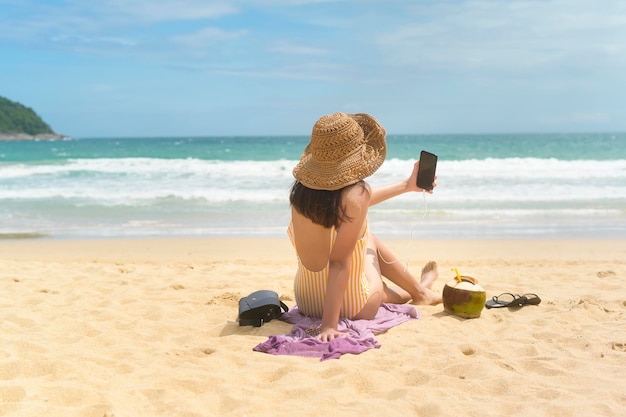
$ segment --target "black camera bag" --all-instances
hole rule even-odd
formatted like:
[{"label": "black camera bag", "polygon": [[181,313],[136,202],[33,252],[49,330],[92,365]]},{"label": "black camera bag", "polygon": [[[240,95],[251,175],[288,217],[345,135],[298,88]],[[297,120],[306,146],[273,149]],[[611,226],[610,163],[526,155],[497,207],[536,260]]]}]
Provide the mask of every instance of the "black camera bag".
[{"label": "black camera bag", "polygon": [[281,316],[283,312],[287,312],[288,308],[279,298],[276,292],[269,290],[259,290],[239,300],[239,316],[238,318],[240,326],[248,326],[261,327],[263,323],[268,322]]}]

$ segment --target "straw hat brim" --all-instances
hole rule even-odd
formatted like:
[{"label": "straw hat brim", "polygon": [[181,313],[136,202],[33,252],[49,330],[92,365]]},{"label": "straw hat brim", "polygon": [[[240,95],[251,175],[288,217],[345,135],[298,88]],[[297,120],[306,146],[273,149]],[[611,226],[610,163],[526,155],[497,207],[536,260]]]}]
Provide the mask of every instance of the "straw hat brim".
[{"label": "straw hat brim", "polygon": [[333,161],[320,161],[313,156],[310,143],[305,149],[299,162],[293,170],[294,177],[305,186],[312,189],[334,191],[356,183],[372,175],[384,162],[386,155],[386,132],[382,125],[372,116],[362,113],[356,114],[347,114],[347,116],[356,121],[363,131],[362,142],[356,150]]}]

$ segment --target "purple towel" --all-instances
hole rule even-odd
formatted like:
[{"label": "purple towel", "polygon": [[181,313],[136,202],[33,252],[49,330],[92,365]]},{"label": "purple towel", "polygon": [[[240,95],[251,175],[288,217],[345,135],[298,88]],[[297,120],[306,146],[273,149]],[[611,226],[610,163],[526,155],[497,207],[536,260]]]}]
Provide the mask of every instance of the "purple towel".
[{"label": "purple towel", "polygon": [[374,336],[406,321],[419,318],[419,314],[413,305],[382,304],[373,320],[360,320],[340,319],[338,326],[338,330],[346,333],[346,337],[336,338],[329,342],[323,342],[311,335],[311,330],[317,328],[321,323],[321,319],[307,317],[301,314],[296,305],[288,312],[283,314],[279,319],[294,325],[290,334],[270,336],[268,340],[254,347],[253,351],[268,353],[276,355],[291,355],[320,358],[320,360],[335,359],[346,353],[359,354],[372,348],[379,348],[380,344]]}]

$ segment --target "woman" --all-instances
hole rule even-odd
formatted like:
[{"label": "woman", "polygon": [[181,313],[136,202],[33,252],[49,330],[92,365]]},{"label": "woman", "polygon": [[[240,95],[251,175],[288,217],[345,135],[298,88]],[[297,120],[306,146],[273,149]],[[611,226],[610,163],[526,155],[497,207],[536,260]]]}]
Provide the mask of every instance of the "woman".
[{"label": "woman", "polygon": [[[383,243],[369,232],[367,218],[368,207],[404,193],[412,191],[425,191],[415,185],[419,162],[414,165],[412,174],[408,179],[392,185],[372,188],[363,180],[373,174],[382,164],[386,155],[385,129],[371,115],[335,113],[321,117],[313,127],[311,139],[293,173],[296,180],[291,188],[290,199],[292,217],[288,232],[298,257],[298,267],[294,287],[297,306],[304,315],[322,318],[318,339],[328,341],[343,335],[337,330],[340,317],[355,319],[373,319],[382,303],[438,304],[442,298],[430,288],[437,277],[437,263],[430,261],[423,269],[419,280],[409,273]],[[391,289],[382,279],[382,275],[398,286]]]}]

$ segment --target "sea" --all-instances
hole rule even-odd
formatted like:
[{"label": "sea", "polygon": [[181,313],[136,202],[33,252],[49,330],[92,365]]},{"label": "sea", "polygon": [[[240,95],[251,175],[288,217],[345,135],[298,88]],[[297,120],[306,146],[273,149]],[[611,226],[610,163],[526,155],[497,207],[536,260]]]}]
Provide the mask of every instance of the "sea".
[{"label": "sea", "polygon": [[[293,181],[292,170],[309,140],[308,136],[180,137],[105,138],[70,138],[52,141],[0,141],[0,238],[75,239],[165,237],[285,237],[289,218],[288,194]],[[370,208],[369,218],[372,231],[382,237],[405,239],[485,239],[626,238],[626,133],[590,133],[570,134],[551,133],[547,134],[487,134],[387,135],[388,153],[383,166],[367,180],[373,187],[407,179],[422,149],[438,154],[437,185],[433,194],[417,193],[404,194]]]}]

